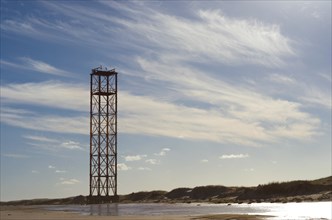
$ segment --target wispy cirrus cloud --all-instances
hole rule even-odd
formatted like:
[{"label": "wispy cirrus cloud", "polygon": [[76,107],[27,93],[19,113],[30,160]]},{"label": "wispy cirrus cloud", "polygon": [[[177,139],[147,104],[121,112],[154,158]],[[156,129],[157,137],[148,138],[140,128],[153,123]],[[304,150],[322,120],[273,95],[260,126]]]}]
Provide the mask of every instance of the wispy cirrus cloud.
[{"label": "wispy cirrus cloud", "polygon": [[320,88],[310,87],[311,86],[306,86],[305,95],[300,99],[302,100],[306,103],[307,103],[311,106],[316,106],[323,107],[327,109],[332,110],[332,92],[331,88],[326,90],[325,91]]},{"label": "wispy cirrus cloud", "polygon": [[9,153],[4,153],[0,155],[2,156],[15,159],[23,159],[30,158],[30,156],[23,154]]},{"label": "wispy cirrus cloud", "polygon": [[73,185],[78,184],[82,181],[80,181],[74,178],[69,179],[61,178],[59,183],[57,184],[64,185]]},{"label": "wispy cirrus cloud", "polygon": [[48,138],[43,136],[28,135],[24,135],[23,137],[30,140],[34,141],[43,142],[54,143],[58,143],[59,141],[55,139]]},{"label": "wispy cirrus cloud", "polygon": [[42,136],[26,135],[23,136],[23,137],[31,141],[26,144],[28,144],[42,149],[54,151],[58,151],[62,149],[73,150],[84,150],[80,143],[79,142],[68,140],[70,141],[63,141],[58,139],[54,139]]},{"label": "wispy cirrus cloud", "polygon": [[[279,26],[274,24],[268,24],[255,20],[249,20],[227,17],[219,10],[202,10],[198,9],[196,12],[196,19],[187,19],[161,12],[149,7],[146,3],[144,9],[149,13],[142,13],[142,9],[135,6],[131,7],[124,5],[123,9],[129,17],[135,17],[135,20],[127,19],[128,20],[112,18],[112,21],[121,27],[132,33],[132,41],[139,41],[139,45],[157,48],[163,51],[162,59],[181,60],[198,60],[202,61],[213,60],[228,64],[238,64],[249,63],[268,66],[279,66],[284,64],[284,58],[295,55],[295,53],[291,45],[291,40],[281,34]],[[109,22],[110,17],[92,14],[105,22]],[[110,8],[114,8],[115,4],[109,4]],[[171,51],[177,51],[176,55]],[[162,30],[168,30],[167,32]]]},{"label": "wispy cirrus cloud", "polygon": [[331,79],[329,75],[320,73],[314,73],[315,78],[319,83],[320,87],[311,82],[305,82],[289,76],[284,74],[272,74],[267,77],[270,82],[278,84],[278,86],[272,85],[268,85],[276,88],[276,92],[285,96],[289,96],[301,103],[304,106],[314,107],[318,109],[325,109],[329,110],[332,109],[332,98],[331,93],[332,95],[330,84],[331,86]]},{"label": "wispy cirrus cloud", "polygon": [[49,131],[59,133],[64,133],[87,134],[89,127],[89,121],[87,117],[81,116],[72,117],[68,116],[46,115],[42,115],[29,111],[21,110],[23,109],[4,108],[1,112],[1,122],[9,125],[23,128],[28,129],[40,131]]},{"label": "wispy cirrus cloud", "polygon": [[269,80],[273,82],[289,85],[294,84],[296,83],[294,79],[288,76],[283,75],[279,74],[272,74],[269,76]]},{"label": "wispy cirrus cloud", "polygon": [[[297,139],[310,138],[317,134],[317,129],[320,124],[319,119],[301,110],[301,104],[284,100],[276,100],[270,97],[245,89],[236,87],[223,82],[207,78],[199,81],[200,90],[196,89],[197,79],[193,76],[186,84],[181,80],[174,86],[179,86],[179,90],[184,98],[191,100],[194,96],[196,101],[207,102],[214,107],[206,109],[181,105],[167,101],[159,100],[155,97],[134,95],[123,90],[118,94],[121,101],[121,111],[119,111],[119,118],[122,122],[119,126],[119,132],[129,133],[201,140],[205,140],[224,143],[232,143],[255,146],[262,142],[274,142],[284,138]],[[47,89],[51,83],[45,81],[45,86],[41,83],[18,84],[1,87],[4,103],[22,103],[37,105],[44,105],[57,108],[66,108],[78,111],[88,108],[87,97],[85,97],[86,89],[81,85],[70,87],[65,83],[58,82],[52,89]],[[52,115],[40,115],[30,112],[15,109],[3,108],[1,121],[8,124],[29,129],[84,134],[88,134],[88,117],[84,116],[67,117]],[[43,87],[43,98],[35,99],[34,92]],[[55,95],[64,91],[76,97],[75,101],[70,97]],[[18,92],[11,88],[18,88],[25,87],[30,94],[22,91]],[[147,129],[141,130],[142,124]]]},{"label": "wispy cirrus cloud", "polygon": [[[260,142],[272,142],[280,140],[286,137],[292,139],[310,138],[317,134],[317,129],[320,123],[319,119],[316,118],[307,113],[301,111],[299,104],[281,100],[275,100],[269,97],[265,97],[250,91],[239,93],[234,90],[235,93],[215,95],[210,98],[221,104],[218,108],[206,109],[188,107],[167,102],[158,101],[149,97],[126,95],[126,99],[122,99],[122,103],[123,109],[128,109],[119,116],[124,124],[120,129],[128,133],[141,133],[179,138],[202,140],[206,140],[225,143],[233,143],[252,146],[259,145]],[[197,92],[196,100],[201,97],[209,99],[210,92],[204,94],[204,91]],[[141,124],[146,124],[144,131],[140,129]],[[133,105],[136,106],[135,111],[128,108]],[[223,92],[228,91],[225,86]],[[220,103],[224,96],[224,103]],[[232,100],[232,96],[238,96]],[[152,110],[147,113],[146,109]],[[213,90],[213,84],[210,85]],[[156,121],[160,123],[153,123]]]},{"label": "wispy cirrus cloud", "polygon": [[[196,19],[189,20],[157,12],[148,14],[141,21],[135,22],[128,20],[118,22],[122,25],[133,32],[133,36],[140,40],[140,45],[146,45],[146,42],[162,49],[164,54],[161,58],[169,61],[174,59],[181,60],[198,60],[203,61],[212,60],[226,64],[237,65],[242,65],[246,63],[268,66],[277,66],[284,65],[284,58],[295,55],[290,43],[289,39],[281,34],[279,26],[273,25],[265,24],[256,20],[245,20],[230,18],[224,15],[218,10],[198,10]],[[169,53],[174,50],[177,51],[177,55]],[[161,30],[168,30],[166,33]]]},{"label": "wispy cirrus cloud", "polygon": [[[177,59],[216,60],[223,63],[230,64],[250,63],[267,66],[278,66],[284,64],[284,59],[295,54],[294,50],[291,45],[291,40],[282,34],[278,25],[274,24],[267,24],[257,20],[248,20],[228,17],[219,10],[206,10],[196,9],[195,14],[195,19],[186,19],[155,10],[149,3],[144,3],[144,6],[135,4],[129,5],[124,3],[120,4],[112,4],[103,3],[102,7],[106,6],[121,13],[125,13],[129,19],[120,18],[110,14],[108,10],[99,10],[97,14],[95,9],[89,8],[75,4],[65,4],[49,2],[42,3],[46,8],[54,10],[69,18],[67,21],[49,20],[28,17],[23,20],[15,19],[5,19],[1,27],[3,31],[18,32],[35,38],[52,39],[56,38],[73,42],[78,41],[93,45],[106,46],[101,42],[108,42],[109,38],[119,39],[123,38],[128,39],[126,43],[132,42],[133,47],[139,50],[144,48],[148,51],[154,48],[162,49],[166,57],[170,58],[171,51],[177,50]],[[117,43],[110,43],[109,47],[114,46],[118,47]],[[97,27],[100,34],[95,35]]]},{"label": "wispy cirrus cloud", "polygon": [[59,76],[69,77],[73,77],[74,75],[68,71],[63,70],[55,67],[49,64],[39,60],[35,60],[28,57],[22,57],[18,59],[21,62],[17,63],[12,63],[14,62],[6,61],[1,59],[0,62],[2,66],[6,66],[8,67],[21,69],[34,71],[47,74]]},{"label": "wispy cirrus cloud", "polygon": [[326,80],[331,83],[332,81],[332,75],[330,74],[322,73],[318,73],[318,74],[322,79]]},{"label": "wispy cirrus cloud", "polygon": [[46,82],[35,83],[9,84],[1,86],[1,93],[2,103],[24,103],[32,105],[38,105],[47,106],[55,108],[68,109],[78,111],[87,112],[89,109],[89,88],[87,84],[85,89],[83,85],[79,85],[71,83],[64,83],[60,81],[44,81]]},{"label": "wispy cirrus cloud", "polygon": [[[129,58],[139,66],[141,72],[136,77],[145,82],[150,82],[156,86],[162,85],[163,90],[150,88],[150,95],[134,95],[129,91],[123,90],[118,93],[121,101],[119,132],[196,140],[200,140],[251,146],[259,146],[263,143],[279,142],[286,138],[297,140],[310,139],[319,133],[320,119],[309,113],[304,111],[301,103],[272,97],[262,93],[223,81],[221,77],[217,79],[211,72],[195,67],[189,63],[205,62],[209,63],[221,63],[225,65],[258,65],[278,67],[284,65],[285,59],[290,56],[296,56],[290,39],[283,35],[278,25],[265,23],[255,20],[247,20],[227,16],[217,10],[195,10],[195,19],[188,19],[156,10],[148,4],[143,7],[118,3],[103,4],[126,13],[126,18],[115,17],[103,10],[98,13],[86,13],[95,10],[78,5],[48,2],[42,2],[46,8],[51,8],[71,19],[70,21],[56,21],[51,19],[44,21],[40,18],[26,19],[23,34],[43,33],[42,37],[53,34],[60,38],[86,42],[104,47],[125,46],[120,42],[133,42],[138,53],[133,52]],[[17,103],[33,105],[38,105],[84,112],[89,109],[88,86],[59,82],[50,81],[37,83],[8,84],[1,87],[2,99],[5,104]],[[72,133],[88,134],[88,118],[83,116],[75,117],[67,117],[51,115],[43,116],[6,114],[2,121],[15,126],[58,132],[68,131]],[[75,24],[71,21],[79,18],[87,24],[96,23],[103,24],[102,34],[95,35],[95,25],[84,25],[79,22]],[[15,26],[19,25],[16,20],[6,20],[1,27],[6,31],[16,31]],[[163,98],[168,91],[177,94],[173,100]],[[290,80],[276,76],[274,80]],[[109,38],[115,39],[110,44]],[[119,40],[124,37],[127,41]]]},{"label": "wispy cirrus cloud", "polygon": [[81,147],[79,142],[71,141],[67,141],[60,144],[62,145],[59,145],[63,148],[71,150],[83,150],[83,148]]}]

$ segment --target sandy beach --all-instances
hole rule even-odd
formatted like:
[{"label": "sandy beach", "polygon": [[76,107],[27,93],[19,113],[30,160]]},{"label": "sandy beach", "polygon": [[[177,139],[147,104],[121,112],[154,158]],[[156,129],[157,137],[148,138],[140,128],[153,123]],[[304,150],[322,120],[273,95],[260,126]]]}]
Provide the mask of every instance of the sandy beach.
[{"label": "sandy beach", "polygon": [[198,215],[183,215],[153,216],[111,216],[85,216],[78,213],[67,212],[61,211],[51,211],[43,209],[39,207],[33,206],[1,206],[0,217],[1,220],[60,220],[104,220],[108,219],[121,220],[206,220],[210,219],[219,220],[260,220],[267,219],[262,216],[226,214],[197,216]]}]

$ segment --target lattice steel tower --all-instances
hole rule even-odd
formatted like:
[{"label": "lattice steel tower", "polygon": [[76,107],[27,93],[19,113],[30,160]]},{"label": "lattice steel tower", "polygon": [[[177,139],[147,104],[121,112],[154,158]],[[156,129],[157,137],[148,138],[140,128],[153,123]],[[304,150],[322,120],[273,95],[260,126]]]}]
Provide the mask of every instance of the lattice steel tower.
[{"label": "lattice steel tower", "polygon": [[90,86],[90,191],[89,202],[92,203],[116,202],[118,200],[117,191],[117,73],[114,69],[107,70],[101,67],[93,69],[92,68]]}]

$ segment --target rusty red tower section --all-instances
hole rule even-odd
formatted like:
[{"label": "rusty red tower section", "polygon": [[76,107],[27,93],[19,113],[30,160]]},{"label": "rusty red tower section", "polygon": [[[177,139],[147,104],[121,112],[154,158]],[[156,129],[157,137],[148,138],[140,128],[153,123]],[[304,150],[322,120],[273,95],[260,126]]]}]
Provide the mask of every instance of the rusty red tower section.
[{"label": "rusty red tower section", "polygon": [[118,200],[117,189],[117,73],[115,69],[107,70],[101,67],[93,69],[92,68],[90,86],[90,186],[89,203],[100,203],[115,202]]}]

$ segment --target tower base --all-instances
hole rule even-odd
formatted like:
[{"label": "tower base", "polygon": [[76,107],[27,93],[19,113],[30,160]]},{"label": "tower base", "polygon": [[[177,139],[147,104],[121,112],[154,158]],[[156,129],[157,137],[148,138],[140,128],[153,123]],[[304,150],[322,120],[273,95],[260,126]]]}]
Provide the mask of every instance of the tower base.
[{"label": "tower base", "polygon": [[101,204],[114,203],[118,203],[119,201],[119,196],[117,195],[113,195],[115,196],[88,196],[87,199],[87,203],[90,204]]}]

